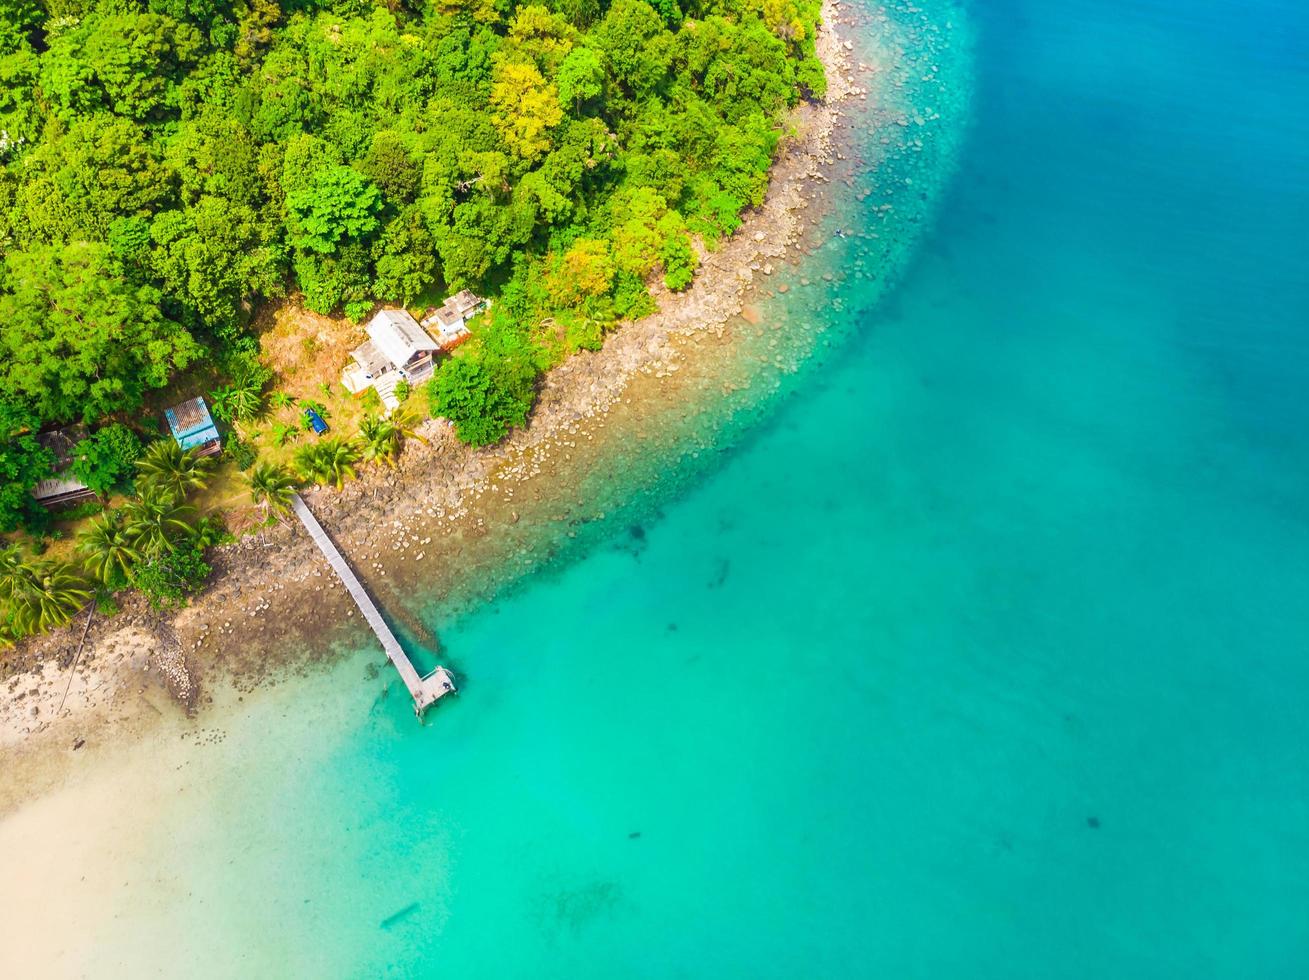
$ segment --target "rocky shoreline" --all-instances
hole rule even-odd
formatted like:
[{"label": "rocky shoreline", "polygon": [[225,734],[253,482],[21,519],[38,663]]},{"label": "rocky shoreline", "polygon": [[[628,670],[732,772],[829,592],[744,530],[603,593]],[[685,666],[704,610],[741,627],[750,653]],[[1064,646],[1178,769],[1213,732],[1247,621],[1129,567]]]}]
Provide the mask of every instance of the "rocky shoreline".
[{"label": "rocky shoreline", "polygon": [[[432,419],[419,428],[428,444],[409,441],[396,470],[373,469],[340,492],[316,488],[303,495],[380,603],[426,645],[437,640],[404,601],[417,588],[440,603],[444,615],[455,615],[550,558],[589,522],[604,517],[584,490],[588,465],[640,427],[643,397],[694,371],[698,351],[734,343],[732,323],[751,323],[753,297],[768,293],[772,275],[805,255],[804,232],[823,213],[823,187],[843,157],[833,134],[849,101],[877,99],[887,66],[851,63],[840,31],[853,25],[837,0],[826,0],[818,47],[828,71],[828,98],[793,110],[765,201],[717,251],[707,254],[691,290],[658,296],[660,311],[613,333],[599,352],[578,354],[549,374],[529,426],[492,449],[472,450],[458,443],[448,425]],[[162,715],[202,711],[220,686],[242,692],[318,665],[366,642],[363,626],[347,595],[298,525],[283,524],[215,550],[211,584],[190,606],[173,615],[156,615],[135,595],[115,618],[80,615],[62,630],[24,644],[7,655],[0,715],[0,743],[11,763],[0,789],[0,813],[59,778],[84,744],[127,738],[150,728]],[[636,424],[623,428],[613,422],[621,414]]]}]

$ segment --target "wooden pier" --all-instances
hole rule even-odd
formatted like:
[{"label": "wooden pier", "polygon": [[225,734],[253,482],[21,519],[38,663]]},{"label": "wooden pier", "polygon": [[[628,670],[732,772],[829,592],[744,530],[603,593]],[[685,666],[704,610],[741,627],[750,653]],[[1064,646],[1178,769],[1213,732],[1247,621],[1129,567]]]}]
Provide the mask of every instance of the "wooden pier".
[{"label": "wooden pier", "polygon": [[313,541],[324,555],[346,588],[402,679],[412,698],[416,715],[421,719],[425,710],[446,694],[455,692],[453,677],[444,667],[439,666],[426,676],[420,676],[368,594],[340,552],[299,495],[294,493],[290,504]]}]

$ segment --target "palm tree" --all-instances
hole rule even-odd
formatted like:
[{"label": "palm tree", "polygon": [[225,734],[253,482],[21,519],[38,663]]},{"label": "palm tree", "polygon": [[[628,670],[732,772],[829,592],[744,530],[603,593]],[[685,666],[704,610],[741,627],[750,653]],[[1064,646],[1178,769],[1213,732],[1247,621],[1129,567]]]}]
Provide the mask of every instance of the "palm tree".
[{"label": "palm tree", "polygon": [[26,585],[30,577],[30,565],[24,559],[17,545],[0,549],[0,599],[12,600]]},{"label": "palm tree", "polygon": [[71,563],[42,560],[25,564],[26,582],[10,601],[15,631],[28,634],[42,632],[64,625],[92,597],[92,590],[84,579],[74,571]]},{"label": "palm tree", "polygon": [[212,393],[213,403],[213,412],[220,420],[230,422],[248,422],[258,417],[264,411],[264,399],[262,393],[262,383],[258,377],[242,375],[234,379],[232,384],[218,389]]},{"label": "palm tree", "polygon": [[91,523],[79,536],[77,548],[84,558],[84,567],[95,575],[102,584],[109,585],[126,580],[135,564],[141,560],[141,554],[134,545],[123,511],[110,511]]},{"label": "palm tree", "polygon": [[270,512],[281,515],[289,512],[291,499],[294,492],[295,481],[286,468],[277,464],[260,463],[255,465],[246,477],[252,501],[263,508],[266,514]]},{"label": "palm tree", "polygon": [[140,497],[128,503],[124,509],[126,517],[125,532],[132,546],[143,556],[157,555],[171,550],[176,541],[190,536],[193,532],[192,520],[195,514],[194,508],[181,502],[165,490],[156,488],[146,490]]},{"label": "palm tree", "polygon": [[162,439],[151,444],[136,465],[141,473],[140,482],[143,488],[156,488],[167,492],[179,501],[190,489],[202,489],[207,485],[208,477],[214,465],[213,458],[197,456],[192,450],[183,450],[173,439]]},{"label": "palm tree", "polygon": [[305,446],[295,454],[294,466],[304,479],[321,484],[332,483],[339,491],[346,480],[355,478],[356,472],[354,466],[360,459],[360,448],[353,442],[331,437]]},{"label": "palm tree", "polygon": [[413,418],[399,407],[388,418],[371,414],[365,415],[360,424],[360,436],[362,440],[364,459],[383,462],[393,467],[402,447],[403,439],[412,438],[425,443],[415,430]]}]

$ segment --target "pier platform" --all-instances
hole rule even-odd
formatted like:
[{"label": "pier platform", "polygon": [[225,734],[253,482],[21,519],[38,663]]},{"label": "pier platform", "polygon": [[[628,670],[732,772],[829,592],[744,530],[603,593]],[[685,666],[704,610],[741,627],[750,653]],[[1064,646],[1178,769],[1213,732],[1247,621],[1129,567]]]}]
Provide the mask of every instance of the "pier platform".
[{"label": "pier platform", "polygon": [[420,675],[342,554],[297,492],[291,497],[292,508],[311,538],[325,557],[346,588],[404,683],[412,698],[416,715],[421,719],[426,709],[447,694],[456,692],[453,675],[443,666],[438,666],[427,675]]}]

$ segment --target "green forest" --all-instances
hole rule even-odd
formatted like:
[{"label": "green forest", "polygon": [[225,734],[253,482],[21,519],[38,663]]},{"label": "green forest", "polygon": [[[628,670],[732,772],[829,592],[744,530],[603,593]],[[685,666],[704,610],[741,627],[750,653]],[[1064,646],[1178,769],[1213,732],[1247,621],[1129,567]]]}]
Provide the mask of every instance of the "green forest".
[{"label": "green forest", "polygon": [[257,402],[269,381],[252,324],[261,304],[284,297],[313,311],[361,320],[380,303],[413,307],[465,287],[496,299],[472,341],[440,366],[425,395],[433,411],[453,419],[464,441],[490,444],[527,419],[540,373],[576,349],[598,347],[607,328],[653,309],[649,283],[684,289],[696,273],[698,245],[713,249],[762,198],[786,107],[824,93],[824,68],[813,56],[818,0],[552,0],[548,4],[474,0],[422,4],[288,0],[0,0],[0,533],[43,524],[28,490],[53,464],[34,434],[72,422],[89,427],[82,464],[98,450],[130,490],[150,393],[199,368]]}]

